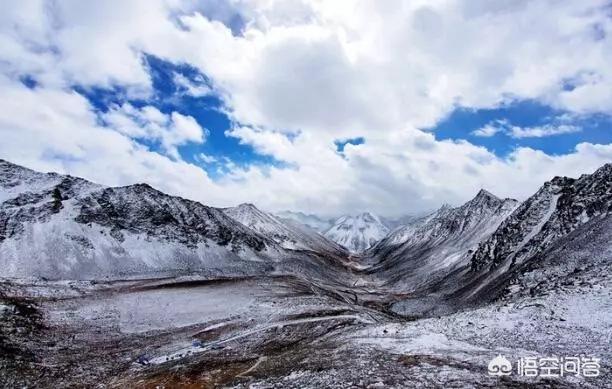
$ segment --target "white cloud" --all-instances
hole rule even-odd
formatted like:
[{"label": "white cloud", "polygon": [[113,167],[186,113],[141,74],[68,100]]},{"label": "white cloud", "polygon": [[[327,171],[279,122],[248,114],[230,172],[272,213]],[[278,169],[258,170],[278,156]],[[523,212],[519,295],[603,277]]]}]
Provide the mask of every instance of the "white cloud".
[{"label": "white cloud", "polygon": [[214,156],[203,153],[199,153],[197,156],[198,159],[203,162],[207,164],[212,164],[218,162],[218,158],[214,157]]},{"label": "white cloud", "polygon": [[500,132],[504,131],[503,125],[505,124],[502,122],[491,122],[482,127],[471,132],[472,135],[480,137],[491,137]]},{"label": "white cloud", "polygon": [[[191,2],[145,0],[125,2],[14,2],[2,11],[0,23],[0,156],[38,169],[65,171],[110,185],[146,181],[166,191],[223,207],[249,200],[269,209],[293,209],[330,214],[367,208],[387,215],[434,207],[443,202],[462,202],[483,186],[503,196],[525,197],[554,174],[579,175],[612,159],[612,145],[580,144],[568,155],[553,156],[521,147],[504,160],[466,141],[439,141],[419,128],[433,125],[458,106],[473,108],[492,107],[514,99],[533,99],[576,114],[612,113],[612,22],[605,9],[606,1],[555,2],[551,1],[416,1],[393,3],[378,1],[337,2],[264,0],[227,2],[215,19],[230,20],[236,11],[245,22],[242,36],[234,35],[230,29],[197,13],[199,5]],[[196,67],[209,77],[236,122],[249,125],[231,128],[226,134],[288,165],[282,167],[253,165],[242,168],[222,156],[216,162],[226,175],[214,182],[202,169],[181,160],[176,148],[188,142],[205,142],[207,133],[193,119],[176,112],[166,114],[153,107],[116,106],[101,117],[109,124],[104,127],[89,102],[69,88],[73,84],[102,87],[117,85],[126,88],[129,96],[148,97],[152,83],[142,53]],[[517,128],[515,135],[543,135],[572,130],[572,123],[559,123],[552,127]],[[174,77],[184,92],[196,96],[207,93],[202,84]],[[333,140],[364,136],[365,144],[346,146],[342,156],[336,152]],[[152,152],[134,140],[141,137],[161,143],[163,154]],[[29,90],[16,80],[27,73],[41,85]],[[500,124],[494,123],[479,135],[491,135]]]},{"label": "white cloud", "polygon": [[[379,1],[336,2],[300,1],[233,1],[219,7],[227,20],[232,12],[239,12],[246,23],[243,36],[234,36],[226,26],[191,12],[198,7],[188,2],[152,0],[124,2],[107,1],[86,7],[77,2],[12,4],[0,35],[5,43],[2,55],[14,72],[26,71],[49,83],[82,83],[88,85],[127,85],[134,94],[150,91],[150,79],[142,60],[142,52],[148,52],[173,61],[189,63],[203,70],[225,94],[235,116],[242,122],[278,130],[309,130],[341,137],[411,124],[419,127],[433,124],[458,104],[470,107],[490,107],[515,98],[539,99],[559,107],[582,112],[609,112],[612,108],[612,71],[608,65],[612,60],[612,20],[607,16],[606,1],[600,0],[573,2],[523,1],[492,5],[483,1],[410,1],[390,7]],[[568,79],[577,80],[573,91],[563,87]]]},{"label": "white cloud", "polygon": [[199,198],[194,182],[205,187],[211,182],[202,170],[179,160],[174,161],[160,154],[151,152],[132,139],[133,133],[128,135],[100,125],[87,100],[77,93],[62,90],[42,88],[31,90],[18,83],[0,76],[0,132],[2,139],[0,143],[0,157],[43,171],[55,171],[75,174],[106,185],[122,185],[140,182],[147,182],[172,194],[180,194],[193,198]]},{"label": "white cloud", "polygon": [[472,135],[482,137],[491,137],[499,133],[503,133],[510,137],[519,139],[524,138],[539,138],[572,133],[576,133],[583,130],[580,126],[569,124],[572,119],[571,115],[562,115],[561,117],[551,119],[555,122],[537,126],[523,127],[512,125],[508,120],[495,120],[478,129],[471,132]]},{"label": "white cloud", "polygon": [[552,136],[556,135],[580,132],[581,128],[577,126],[563,124],[559,125],[549,124],[540,126],[528,127],[521,128],[523,127],[512,126],[510,129],[510,136],[515,138],[544,137]]},{"label": "white cloud", "polygon": [[200,97],[211,94],[212,92],[211,88],[206,84],[205,80],[200,77],[193,81],[181,74],[175,73],[173,80],[180,90],[189,95],[195,97]]},{"label": "white cloud", "polygon": [[106,113],[102,117],[109,127],[131,138],[160,142],[163,151],[175,159],[180,158],[177,147],[189,143],[203,143],[209,131],[202,128],[193,117],[183,115],[177,112],[166,115],[153,106],[148,106],[137,108],[128,103],[118,106],[114,106]]},{"label": "white cloud", "polygon": [[257,152],[261,154],[275,157],[280,160],[289,162],[294,160],[298,155],[294,154],[294,149],[292,143],[287,136],[281,133],[256,129],[248,127],[237,127],[225,132],[226,136],[230,136],[239,139],[240,143],[248,145],[254,148]]}]

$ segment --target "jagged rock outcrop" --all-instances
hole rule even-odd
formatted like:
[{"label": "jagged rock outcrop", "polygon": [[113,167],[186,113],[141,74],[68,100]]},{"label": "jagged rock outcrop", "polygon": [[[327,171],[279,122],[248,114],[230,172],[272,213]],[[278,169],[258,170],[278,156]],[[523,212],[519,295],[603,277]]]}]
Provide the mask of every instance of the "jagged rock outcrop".
[{"label": "jagged rock outcrop", "polygon": [[509,216],[489,238],[481,243],[471,258],[471,268],[475,271],[496,267],[507,262],[509,266],[519,263],[546,249],[551,243],[592,219],[606,216],[612,212],[612,164],[606,164],[591,175],[586,174],[576,179],[565,177],[556,177],[546,183]]}]

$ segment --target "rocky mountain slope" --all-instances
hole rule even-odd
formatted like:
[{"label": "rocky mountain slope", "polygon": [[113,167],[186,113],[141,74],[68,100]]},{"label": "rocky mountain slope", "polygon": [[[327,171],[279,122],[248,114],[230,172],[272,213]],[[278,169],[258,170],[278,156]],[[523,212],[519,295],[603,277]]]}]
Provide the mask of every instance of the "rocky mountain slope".
[{"label": "rocky mountain slope", "polygon": [[475,249],[480,241],[492,234],[499,225],[517,206],[518,202],[512,199],[501,199],[482,189],[474,198],[461,206],[455,208],[445,205],[435,212],[415,221],[409,225],[397,228],[363,255],[362,262],[370,267],[367,272],[375,274],[387,284],[394,285],[403,290],[415,291],[437,282],[457,268],[469,262],[468,254]]},{"label": "rocky mountain slope", "polygon": [[238,272],[261,266],[261,262],[269,262],[279,257],[281,250],[273,240],[259,234],[228,217],[220,210],[178,197],[167,195],[145,184],[113,188],[100,186],[79,178],[51,173],[40,173],[0,160],[0,264],[6,276],[41,276],[52,278],[112,277],[122,275],[212,269],[233,269]]},{"label": "rocky mountain slope", "polygon": [[[529,198],[509,216],[489,238],[480,243],[477,249],[470,258],[471,275],[474,279],[470,284],[472,296],[478,290],[480,294],[488,294],[492,287],[525,268],[522,264],[530,268],[546,254],[549,248],[565,244],[568,235],[579,228],[583,231],[592,231],[594,239],[601,223],[606,224],[612,213],[612,164],[606,164],[592,174],[585,174],[576,179],[565,177],[556,177],[542,186],[534,195]],[[595,257],[600,253],[592,252],[590,256]]]},{"label": "rocky mountain slope", "polygon": [[273,240],[285,249],[292,250],[307,250],[322,253],[332,253],[337,255],[341,255],[345,253],[345,249],[341,246],[313,230],[296,222],[289,220],[283,220],[275,216],[262,211],[257,208],[252,204],[240,204],[239,206],[222,209],[225,214],[249,228]]},{"label": "rocky mountain slope", "polygon": [[518,263],[547,247],[550,243],[572,231],[578,226],[585,223],[591,219],[608,215],[612,210],[612,164],[606,164],[591,175],[586,174],[577,179],[565,177],[557,177],[546,183],[532,196],[523,203],[495,232],[492,236],[480,245],[471,260],[473,269],[478,270],[488,266],[495,267],[508,260],[513,264]]},{"label": "rocky mountain slope", "polygon": [[355,216],[346,215],[337,219],[332,227],[325,231],[324,236],[336,242],[345,247],[352,253],[358,253],[367,249],[384,237],[388,234],[389,230],[378,217],[369,212],[365,212]]}]

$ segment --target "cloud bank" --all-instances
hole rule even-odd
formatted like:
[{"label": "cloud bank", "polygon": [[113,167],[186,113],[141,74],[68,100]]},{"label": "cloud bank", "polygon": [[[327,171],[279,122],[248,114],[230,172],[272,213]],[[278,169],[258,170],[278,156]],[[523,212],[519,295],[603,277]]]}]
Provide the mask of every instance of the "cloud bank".
[{"label": "cloud bank", "polygon": [[[521,100],[533,100],[577,115],[612,114],[612,22],[606,1],[563,2],[547,1],[416,1],[391,3],[376,1],[339,2],[319,1],[220,1],[205,5],[173,0],[87,3],[32,1],[13,3],[0,17],[0,156],[42,170],[61,170],[112,186],[145,181],[165,191],[221,207],[247,201],[272,210],[292,209],[328,215],[365,210],[392,215],[433,208],[444,202],[462,203],[483,187],[499,195],[524,198],[553,175],[579,175],[612,160],[612,144],[579,143],[570,154],[551,155],[521,146],[504,158],[466,141],[439,140],[428,130],[458,107],[473,109],[490,108]],[[226,174],[213,180],[202,167],[191,163],[178,151],[181,145],[206,143],[208,126],[177,110],[163,113],[153,105],[116,104],[103,113],[74,88],[119,88],[127,99],[153,100],[155,92],[144,55],[153,55],[171,63],[191,65],[211,80],[211,87],[200,87],[179,76],[174,79],[184,93],[197,97],[218,94],[234,124],[224,134],[281,164],[241,166],[203,154],[202,163],[224,163]],[[494,123],[475,134],[489,137],[502,130],[517,138],[550,136],[579,130],[568,124],[502,128]],[[334,140],[363,137],[364,144],[348,145],[338,154]],[[27,85],[24,78],[35,80],[35,85]]]}]

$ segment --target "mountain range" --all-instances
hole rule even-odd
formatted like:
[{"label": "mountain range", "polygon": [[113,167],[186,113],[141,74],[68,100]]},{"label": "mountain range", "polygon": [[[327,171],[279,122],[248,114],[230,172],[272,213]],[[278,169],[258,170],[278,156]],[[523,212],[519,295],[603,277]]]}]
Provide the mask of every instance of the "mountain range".
[{"label": "mountain range", "polygon": [[501,199],[485,190],[479,191],[473,199],[458,207],[445,206],[425,216],[407,218],[404,225],[391,229],[378,217],[371,213],[340,217],[321,233],[303,223],[322,219],[298,213],[271,214],[260,210],[251,204],[221,209],[163,193],[145,184],[116,187],[106,187],[73,176],[38,172],[0,160],[0,261],[6,276],[19,277],[76,278],[117,277],[167,272],[176,273],[193,271],[238,272],[259,271],[306,256],[333,258],[334,266],[354,266],[370,276],[370,281],[390,288],[414,293],[426,291],[441,282],[447,285],[464,282],[457,274],[468,272],[471,277],[518,266],[544,250],[557,240],[582,225],[607,217],[610,211],[611,164],[605,165],[594,173],[577,178],[557,177],[546,183],[531,197],[522,203],[512,199]]},{"label": "mountain range", "polygon": [[167,195],[145,184],[112,188],[100,186],[76,177],[40,173],[2,161],[0,165],[0,185],[2,201],[0,208],[0,263],[7,276],[17,277],[36,276],[52,278],[93,278],[176,271],[182,272],[202,268],[232,267],[237,260],[252,262],[255,267],[258,263],[278,256],[282,249],[271,239],[259,234],[237,222],[220,210],[192,201]]},{"label": "mountain range", "polygon": [[247,203],[228,208],[217,208],[161,192],[144,183],[112,188],[67,175],[40,173],[0,159],[0,352],[0,385],[8,387],[178,386],[231,387],[345,387],[351,381],[362,387],[520,387],[544,384],[553,387],[609,387],[610,373],[604,362],[598,378],[574,377],[576,381],[512,375],[500,379],[487,374],[488,361],[501,354],[513,360],[530,354],[538,357],[592,355],[605,361],[612,357],[609,346],[612,265],[612,163],[577,178],[554,177],[523,202],[499,197],[483,189],[461,206],[444,205],[428,214],[403,218],[396,226],[371,213],[343,216],[324,225],[316,216],[293,213],[272,214]]},{"label": "mountain range", "polygon": [[370,212],[365,212],[354,215],[343,215],[339,217],[326,219],[312,214],[305,214],[301,212],[284,211],[276,214],[277,217],[284,221],[291,221],[296,222],[317,231],[325,236],[329,239],[341,245],[353,253],[359,253],[367,249],[384,237],[391,231],[396,228],[410,224],[422,217],[422,215],[407,215],[396,218],[389,218],[381,217]]}]

